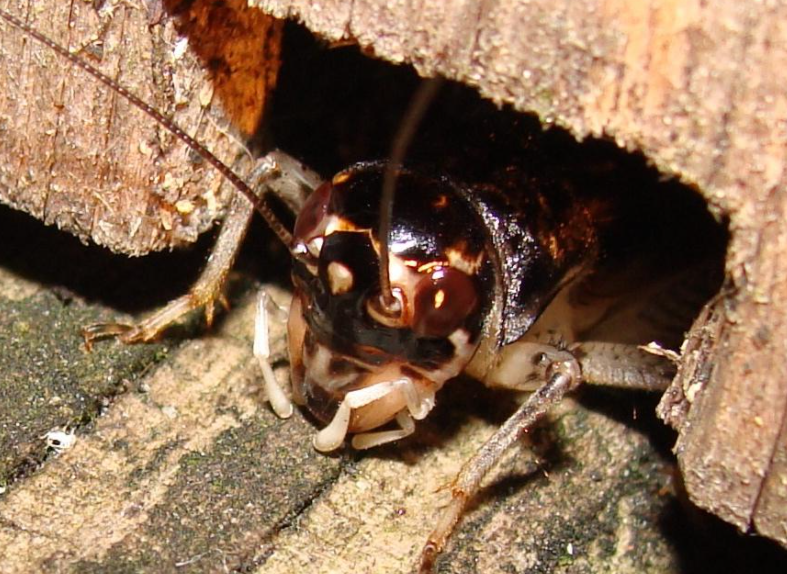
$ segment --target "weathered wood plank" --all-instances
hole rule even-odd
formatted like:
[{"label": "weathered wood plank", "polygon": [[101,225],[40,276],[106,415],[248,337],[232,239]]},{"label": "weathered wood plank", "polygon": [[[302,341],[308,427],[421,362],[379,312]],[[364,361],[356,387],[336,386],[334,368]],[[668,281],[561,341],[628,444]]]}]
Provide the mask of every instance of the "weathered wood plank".
[{"label": "weathered wood plank", "polygon": [[[437,411],[419,427],[418,435],[405,443],[363,454],[347,451],[333,458],[315,453],[310,444],[316,428],[297,411],[292,420],[278,421],[264,402],[251,349],[254,291],[235,297],[235,307],[217,329],[175,346],[178,330],[165,340],[171,348],[157,368],[121,374],[129,380],[94,422],[76,429],[76,445],[9,486],[0,498],[0,569],[4,572],[112,572],[122,570],[146,572],[216,572],[225,568],[264,572],[335,571],[408,572],[448,492],[440,489],[513,407],[510,395],[491,393],[476,384],[456,382],[441,395]],[[670,469],[648,413],[654,402],[623,393],[611,396],[593,391],[564,404],[533,436],[537,457],[524,446],[510,453],[467,516],[439,568],[439,572],[501,572],[530,569],[555,571],[680,572],[680,565],[720,553],[695,527],[689,547],[682,547]],[[104,308],[87,307],[79,295],[59,289],[58,307],[76,309],[59,344],[67,351],[83,354],[77,335],[84,314],[107,313]],[[50,265],[37,253],[24,283],[4,278],[0,288],[25,297],[42,297],[41,273]],[[82,257],[50,250],[73,276],[124,276],[123,265],[109,258],[97,269],[77,265]],[[726,565],[750,562],[751,554],[727,534],[723,539],[736,551],[722,556]],[[101,342],[93,353],[128,352],[114,342]],[[274,350],[282,351],[283,324],[274,322]],[[14,425],[21,412],[9,404],[2,425]],[[165,275],[175,267],[170,254],[155,263]],[[20,247],[22,260],[34,255],[29,245]],[[58,365],[28,353],[45,368]],[[38,344],[38,338],[18,336],[20,343]],[[274,289],[276,300],[286,303],[286,294]],[[118,363],[105,365],[107,373],[118,372]],[[33,245],[37,234],[34,227],[26,230]],[[286,375],[286,363],[277,366],[278,375]],[[19,274],[19,262],[5,266]],[[5,379],[4,388],[20,383]]]},{"label": "weathered wood plank", "polygon": [[[166,363],[142,383],[147,392],[129,392],[118,399],[87,435],[78,434],[76,446],[49,460],[43,470],[9,491],[0,504],[1,571],[7,572],[41,571],[50,568],[66,570],[114,569],[112,564],[134,563],[158,571],[177,571],[178,564],[201,561],[200,571],[216,570],[221,564],[240,565],[287,520],[309,502],[337,472],[340,460],[317,455],[307,440],[313,429],[301,418],[281,422],[260,403],[249,339],[254,298],[242,306],[216,335],[191,342],[173,353]],[[283,325],[278,324],[274,334],[281,342]]]},{"label": "weathered wood plank", "polygon": [[[250,343],[253,295],[234,311],[219,331],[174,349],[164,364],[117,399],[93,427],[78,430],[76,446],[47,460],[41,470],[12,487],[0,501],[0,568],[3,572],[140,570],[162,572],[207,572],[262,563],[261,572],[292,572],[303,567],[313,572],[334,572],[354,567],[363,571],[408,572],[447,493],[439,490],[496,427],[496,421],[453,414],[451,400],[436,421],[425,427],[418,441],[370,454],[347,467],[348,458],[319,456],[310,445],[314,428],[298,414],[290,421],[277,421],[261,399]],[[547,475],[525,451],[512,453],[497,481],[521,473],[521,481],[533,483],[473,512],[464,531],[473,535],[451,555],[449,572],[461,572],[466,561],[482,560],[484,572],[503,571],[506,564],[551,564],[600,559],[591,548],[613,532],[644,543],[620,550],[614,559],[632,563],[630,571],[644,571],[653,558],[640,549],[660,547],[657,571],[670,571],[675,562],[652,519],[665,502],[655,495],[668,477],[660,472],[664,461],[650,448],[646,435],[632,434],[627,425],[569,402],[552,420],[561,441],[561,464]],[[516,554],[502,548],[489,553],[488,543],[508,531],[524,542]],[[505,524],[511,516],[531,516],[526,528]],[[572,499],[572,513],[554,512],[565,497]],[[592,476],[596,496],[578,496]],[[275,347],[281,349],[283,324],[275,324]],[[493,500],[508,490],[505,482],[491,491]],[[544,530],[551,531],[546,543],[539,542]]]},{"label": "weathered wood plank", "polygon": [[[143,117],[140,111],[46,47],[28,38],[5,22],[0,25],[0,151],[0,201],[80,237],[125,254],[140,255],[191,243],[223,215],[228,197],[233,193],[216,173],[169,133]],[[213,99],[224,98],[237,128],[253,134],[264,112],[263,103],[276,78],[280,25],[256,11],[240,12],[206,8],[211,3],[192,3],[184,18],[189,30],[203,37],[199,57],[189,50],[180,30],[160,11],[121,2],[104,2],[98,10],[90,4],[49,2],[32,4],[8,0],[0,6],[83,58],[182,126],[226,163],[233,163],[243,146],[222,127],[223,116],[210,112]],[[248,69],[217,57],[208,51],[219,49],[203,28],[209,16],[226,45],[218,46],[247,62]],[[231,37],[219,30],[220,23],[235,30]],[[238,15],[232,22],[226,22],[226,12]],[[226,86],[243,90],[242,98]]]},{"label": "weathered wood plank", "polygon": [[[52,377],[77,375],[59,366],[58,353],[72,353],[106,373],[113,388],[60,390],[63,405],[73,398],[105,403],[104,415],[76,428],[77,444],[9,485],[0,499],[0,568],[3,572],[88,571],[213,572],[225,567],[291,573],[300,563],[326,573],[355,564],[369,571],[408,572],[447,493],[439,490],[497,425],[511,406],[506,397],[491,395],[480,387],[456,384],[415,441],[358,456],[348,452],[336,458],[317,454],[310,445],[315,428],[298,411],[291,421],[278,421],[264,404],[251,351],[253,292],[243,296],[219,330],[172,348],[153,371],[144,364],[122,371],[124,353],[159,353],[162,347],[129,349],[112,342],[99,343],[90,356],[83,351],[78,334],[82,322],[107,312],[60,288],[58,299],[36,281],[49,265],[36,246],[36,230],[25,224],[19,259],[33,258],[27,280],[18,279],[20,260],[7,261],[1,292],[22,301],[52,298],[46,313],[51,322],[33,323],[30,318],[41,313],[20,309],[9,316],[14,325],[34,325],[30,330],[9,329],[22,356],[40,368],[25,380],[3,377],[4,398],[27,387],[30,397],[2,403],[1,428],[16,427],[26,416],[21,406],[45,392],[53,392]],[[544,453],[544,468],[525,450],[512,453],[466,524],[444,568],[460,573],[469,559],[486,561],[481,571],[495,572],[507,564],[550,564],[611,558],[594,554],[593,546],[622,534],[650,543],[620,550],[619,559],[632,563],[632,571],[645,571],[652,558],[640,549],[662,547],[655,571],[669,571],[676,558],[660,536],[657,517],[669,499],[657,494],[668,481],[662,457],[651,448],[647,434],[632,433],[627,423],[570,402],[553,419],[562,454]],[[106,258],[97,270],[85,264],[79,246],[74,253],[54,250],[44,245],[73,276],[123,275],[122,262]],[[27,441],[7,442],[12,448],[26,442],[41,454],[46,450],[40,433],[80,417],[70,410],[51,420],[39,416]],[[592,480],[596,495],[578,505],[576,489]],[[282,352],[283,323],[274,323],[274,350]],[[22,372],[26,362],[6,350],[1,354]],[[174,268],[171,254],[158,263],[164,271]],[[504,541],[522,550],[514,555],[505,550]],[[524,526],[508,517],[529,516]],[[277,301],[286,302],[286,294],[274,290]],[[554,444],[549,432],[538,443]],[[606,512],[601,530],[595,516]],[[53,331],[67,336],[47,338]],[[286,363],[277,372],[286,377]]]}]

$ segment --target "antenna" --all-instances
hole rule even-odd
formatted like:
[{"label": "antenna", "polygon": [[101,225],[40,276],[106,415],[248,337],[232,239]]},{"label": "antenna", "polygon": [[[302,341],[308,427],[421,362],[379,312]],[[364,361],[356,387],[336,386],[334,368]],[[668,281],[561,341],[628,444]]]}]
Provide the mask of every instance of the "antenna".
[{"label": "antenna", "polygon": [[380,243],[380,301],[382,309],[393,315],[398,315],[400,311],[399,303],[393,294],[390,282],[389,271],[389,252],[390,234],[395,187],[401,165],[407,150],[425,113],[434,99],[443,82],[442,77],[434,77],[426,80],[420,84],[408,107],[399,129],[393,141],[389,160],[384,171],[380,207],[379,237]]},{"label": "antenna", "polygon": [[252,189],[225,164],[214,155],[204,146],[191,137],[176,124],[137,96],[106,75],[59,44],[38,32],[13,15],[0,8],[0,17],[13,26],[21,30],[34,39],[48,47],[108,87],[122,96],[186,144],[214,168],[252,203],[256,210],[260,213],[277,237],[288,247],[291,242],[292,236],[261,197],[254,193]]}]

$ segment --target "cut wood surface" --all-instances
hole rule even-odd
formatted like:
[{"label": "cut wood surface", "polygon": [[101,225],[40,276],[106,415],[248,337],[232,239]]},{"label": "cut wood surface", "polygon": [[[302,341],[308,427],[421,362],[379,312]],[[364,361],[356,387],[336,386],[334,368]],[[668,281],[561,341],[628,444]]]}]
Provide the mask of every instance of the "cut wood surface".
[{"label": "cut wood surface", "polygon": [[[133,256],[191,243],[223,215],[230,190],[217,173],[174,136],[142,117],[143,113],[49,49],[2,21],[0,28],[0,161],[0,201],[84,239]],[[208,146],[223,162],[232,164],[243,151],[241,140],[228,135],[224,117],[209,112],[213,98],[225,100],[236,128],[253,134],[264,110],[263,102],[276,79],[280,25],[255,10],[251,14],[205,7],[208,3],[193,3],[182,21],[184,29],[203,38],[199,55],[187,48],[187,42],[159,4],[151,3],[149,10],[113,1],[103,3],[98,11],[86,3],[0,1],[0,6],[87,61],[146,102],[187,129],[187,133]],[[225,38],[222,27],[231,25],[234,33],[221,49],[248,64],[246,68],[213,56],[209,51],[219,49],[202,28],[211,15],[216,34]],[[226,88],[231,74],[233,89],[243,90],[242,97]],[[225,13],[238,14],[228,25]]]},{"label": "cut wood surface", "polygon": [[330,41],[356,41],[371,54],[391,61],[411,63],[424,75],[442,75],[478,88],[483,97],[538,114],[544,123],[564,126],[581,139],[590,136],[612,137],[622,148],[641,151],[663,171],[697,187],[719,219],[728,219],[732,233],[726,264],[728,283],[723,296],[714,303],[712,328],[698,323],[690,338],[706,340],[703,355],[684,358],[684,368],[664,408],[665,417],[682,432],[676,450],[691,499],[744,530],[754,529],[787,545],[787,511],[784,468],[787,422],[787,319],[781,303],[787,295],[785,196],[787,143],[787,6],[782,2],[762,3],[653,1],[641,3],[589,0],[559,6],[549,0],[521,2],[331,0],[254,0],[267,13],[297,19]]}]

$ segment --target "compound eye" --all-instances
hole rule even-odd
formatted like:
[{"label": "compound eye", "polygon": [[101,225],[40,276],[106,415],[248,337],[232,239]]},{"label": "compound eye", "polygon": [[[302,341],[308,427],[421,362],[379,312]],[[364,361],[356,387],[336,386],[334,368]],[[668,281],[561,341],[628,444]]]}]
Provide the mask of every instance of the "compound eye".
[{"label": "compound eye", "polygon": [[294,241],[307,243],[315,237],[322,234],[321,226],[327,214],[331,197],[332,185],[330,182],[325,182],[313,192],[307,199],[298,215],[294,228]]},{"label": "compound eye", "polygon": [[469,315],[476,309],[478,302],[478,296],[474,282],[469,276],[459,270],[448,267],[443,267],[435,270],[428,276],[420,280],[415,290],[413,319],[412,324],[413,331],[419,336],[444,337],[449,335],[463,324]]}]

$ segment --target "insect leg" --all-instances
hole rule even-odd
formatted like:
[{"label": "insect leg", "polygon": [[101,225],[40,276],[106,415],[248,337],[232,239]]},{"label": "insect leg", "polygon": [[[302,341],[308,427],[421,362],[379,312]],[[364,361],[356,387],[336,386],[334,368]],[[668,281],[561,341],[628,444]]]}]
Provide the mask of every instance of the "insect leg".
[{"label": "insect leg", "polygon": [[[564,347],[575,357],[581,367],[583,382],[595,385],[644,390],[666,390],[676,373],[675,363],[667,355],[650,352],[637,345],[595,341],[585,341]],[[482,378],[487,386],[523,391],[535,390],[542,380],[540,363],[551,361],[554,354],[561,351],[554,345],[531,340],[521,340],[507,346],[501,353],[501,358],[497,365]]]},{"label": "insect leg", "polygon": [[243,196],[235,195],[232,200],[215,245],[199,278],[188,293],[170,302],[163,308],[136,325],[114,323],[89,325],[83,329],[83,336],[88,349],[95,340],[109,336],[117,336],[123,343],[134,343],[151,341],[168,326],[190,311],[204,306],[207,322],[212,323],[215,300],[222,300],[221,289],[239,250],[253,213],[253,207]]},{"label": "insect leg", "polygon": [[[187,294],[176,299],[140,323],[134,325],[115,323],[90,325],[82,330],[87,348],[91,347],[93,341],[115,335],[124,343],[148,342],[156,338],[164,329],[190,311],[204,306],[208,324],[212,323],[215,301],[225,302],[221,293],[221,289],[239,251],[255,207],[242,194],[236,194],[232,200],[213,249],[199,278]],[[280,151],[273,151],[260,160],[250,179],[255,189],[260,190],[260,195],[272,193],[280,197],[291,210],[298,211],[310,192],[320,183],[320,178],[290,156]]]},{"label": "insect leg", "polygon": [[259,363],[263,375],[263,379],[268,400],[277,416],[281,418],[289,418],[293,412],[293,405],[291,400],[287,397],[276,379],[269,361],[270,353],[268,325],[268,315],[267,306],[269,299],[264,290],[258,296],[255,319],[255,335],[253,347],[253,353]]},{"label": "insect leg", "polygon": [[290,210],[294,214],[299,213],[309,194],[321,184],[322,180],[319,175],[291,156],[280,150],[274,150],[259,160],[249,178],[249,184],[253,189],[276,195]]},{"label": "insect leg", "polygon": [[528,429],[553,406],[559,403],[566,394],[578,386],[582,377],[581,368],[575,357],[569,352],[555,349],[549,358],[539,362],[539,369],[543,369],[545,383],[525,401],[522,405],[495,433],[470,460],[466,462],[451,485],[452,499],[443,511],[420,556],[420,573],[431,572],[436,558],[440,553],[468,503],[479,490],[481,481],[509,447],[519,440]]},{"label": "insect leg", "polygon": [[668,357],[648,352],[635,345],[619,344],[604,342],[581,342],[570,348],[580,363],[584,382],[591,384],[641,390],[665,390],[670,384],[676,373],[676,365]]}]

